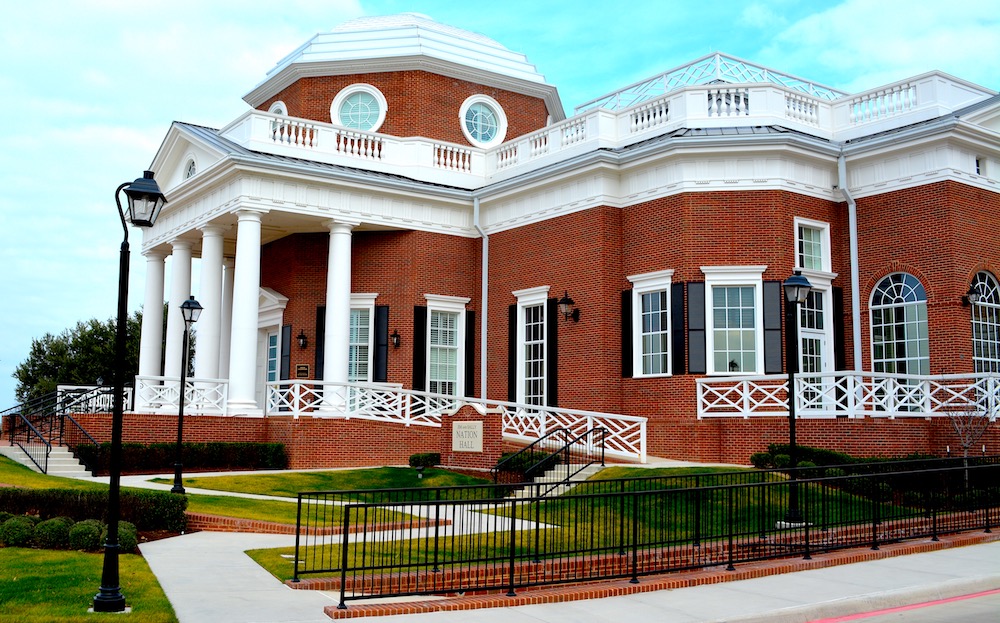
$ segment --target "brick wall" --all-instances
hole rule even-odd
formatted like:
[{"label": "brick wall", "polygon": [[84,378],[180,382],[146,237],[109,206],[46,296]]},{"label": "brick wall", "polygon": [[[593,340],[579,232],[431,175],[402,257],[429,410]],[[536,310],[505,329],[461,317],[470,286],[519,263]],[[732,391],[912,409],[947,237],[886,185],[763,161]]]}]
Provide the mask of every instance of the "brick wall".
[{"label": "brick wall", "polygon": [[367,83],[379,89],[387,100],[387,115],[378,133],[401,137],[423,137],[460,144],[469,144],[461,129],[459,114],[462,103],[470,96],[480,94],[492,97],[501,105],[508,120],[507,140],[538,130],[546,125],[549,113],[543,99],[422,71],[401,71],[335,76],[301,78],[258,108],[265,111],[277,100],[286,103],[288,115],[327,123],[331,122],[331,104],[336,96],[343,88],[356,83]]}]

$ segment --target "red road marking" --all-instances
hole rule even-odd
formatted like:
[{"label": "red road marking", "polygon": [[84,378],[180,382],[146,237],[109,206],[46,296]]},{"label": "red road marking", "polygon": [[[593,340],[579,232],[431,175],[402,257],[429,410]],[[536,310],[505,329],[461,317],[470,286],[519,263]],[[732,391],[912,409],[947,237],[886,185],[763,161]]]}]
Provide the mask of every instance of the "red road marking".
[{"label": "red road marking", "polygon": [[972,594],[932,601],[916,604],[845,616],[812,621],[811,623],[843,623],[881,615],[903,612],[916,609],[959,601],[981,597],[1000,593],[1000,589],[995,589]]}]

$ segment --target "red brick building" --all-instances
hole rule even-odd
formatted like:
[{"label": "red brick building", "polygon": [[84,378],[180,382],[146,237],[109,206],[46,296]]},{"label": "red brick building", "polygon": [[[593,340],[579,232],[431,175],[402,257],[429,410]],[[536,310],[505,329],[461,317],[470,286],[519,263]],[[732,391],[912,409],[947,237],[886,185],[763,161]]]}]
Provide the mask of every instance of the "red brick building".
[{"label": "red brick building", "polygon": [[[168,299],[167,353],[160,353],[162,330],[151,314],[143,329],[136,412],[166,413],[176,401],[183,323],[175,309],[191,293],[203,304],[192,385],[193,411],[208,417],[327,417],[368,426],[378,419],[433,426],[460,401],[498,411],[506,438],[528,440],[555,426],[609,426],[615,454],[745,462],[750,454],[787,437],[785,334],[789,329],[781,283],[798,269],[815,288],[797,312],[799,442],[866,454],[943,451],[956,443],[946,413],[975,408],[993,416],[1000,362],[1000,97],[993,91],[935,71],[854,95],[716,53],[582,105],[567,119],[556,89],[524,57],[485,37],[412,15],[357,19],[313,38],[283,60],[244,98],[252,108],[221,130],[175,122],[151,166],[169,201],[155,227],[145,233],[147,310]],[[191,286],[192,258],[200,260],[200,284]]]}]

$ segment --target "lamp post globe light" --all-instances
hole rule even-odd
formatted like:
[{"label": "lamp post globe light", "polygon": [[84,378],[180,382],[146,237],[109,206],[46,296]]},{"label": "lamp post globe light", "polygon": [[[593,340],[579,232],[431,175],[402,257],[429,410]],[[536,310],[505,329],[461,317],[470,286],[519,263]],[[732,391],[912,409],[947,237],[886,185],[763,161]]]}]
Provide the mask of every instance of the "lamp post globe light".
[{"label": "lamp post globe light", "polygon": [[783,285],[786,301],[786,353],[788,380],[787,396],[789,425],[789,460],[791,471],[791,479],[789,495],[789,506],[785,514],[784,523],[790,525],[799,525],[804,521],[799,507],[797,473],[798,454],[796,440],[796,425],[795,374],[798,370],[799,357],[798,346],[798,312],[800,305],[806,302],[812,289],[812,284],[803,276],[799,270],[795,270],[792,276],[785,280]]},{"label": "lamp post globe light", "polygon": [[184,324],[184,331],[182,343],[182,357],[180,373],[178,408],[178,415],[177,438],[175,454],[175,467],[174,482],[170,492],[184,495],[185,491],[182,482],[182,437],[185,396],[186,375],[189,356],[189,336],[191,327],[199,318],[203,308],[192,295],[180,305]]},{"label": "lamp post globe light", "polygon": [[[145,171],[142,178],[121,184],[115,191],[115,198],[124,234],[120,250],[118,298],[113,389],[112,433],[109,471],[110,475],[107,518],[107,536],[105,544],[101,583],[98,594],[94,596],[93,607],[94,612],[121,612],[125,610],[125,598],[120,589],[118,527],[120,508],[120,487],[121,453],[124,403],[124,385],[126,354],[126,340],[129,258],[128,224],[143,227],[152,227],[166,201],[155,180],[153,172]],[[128,212],[123,211],[120,196],[123,189],[128,199]]]}]

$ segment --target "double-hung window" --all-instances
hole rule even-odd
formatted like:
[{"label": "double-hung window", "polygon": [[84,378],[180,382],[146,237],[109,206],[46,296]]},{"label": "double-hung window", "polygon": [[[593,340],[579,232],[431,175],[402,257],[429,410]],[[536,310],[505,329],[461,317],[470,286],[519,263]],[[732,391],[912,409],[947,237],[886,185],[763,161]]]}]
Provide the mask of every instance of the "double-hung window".
[{"label": "double-hung window", "polygon": [[701,268],[706,277],[706,343],[708,355],[708,373],[713,374],[757,374],[763,372],[763,325],[762,320],[763,298],[762,275],[767,266],[719,266]]},{"label": "double-hung window", "polygon": [[671,284],[673,269],[629,276],[628,280],[633,284],[632,293],[632,368],[635,376],[663,376],[671,374],[670,337]]},{"label": "double-hung window", "polygon": [[462,396],[464,391],[463,378],[465,366],[464,355],[466,306],[470,299],[463,297],[443,296],[427,294],[428,337],[427,368],[427,392],[452,396]]},{"label": "double-hung window", "polygon": [[547,405],[547,366],[546,321],[546,304],[549,287],[543,286],[512,292],[517,299],[517,390],[516,401],[533,405]]},{"label": "double-hung window", "polygon": [[352,294],[349,325],[348,378],[349,382],[368,382],[372,380],[373,328],[375,294]]}]

